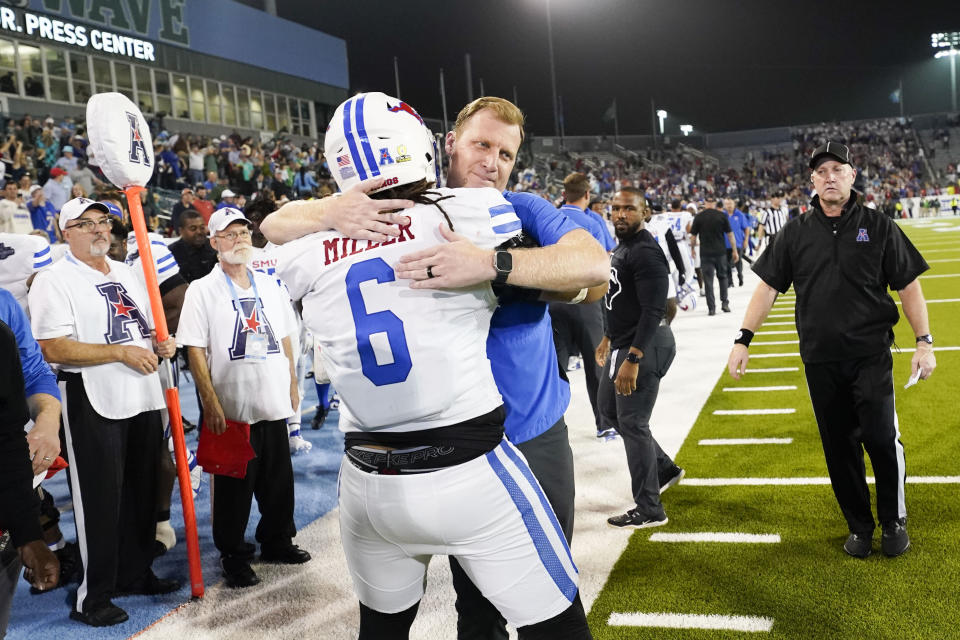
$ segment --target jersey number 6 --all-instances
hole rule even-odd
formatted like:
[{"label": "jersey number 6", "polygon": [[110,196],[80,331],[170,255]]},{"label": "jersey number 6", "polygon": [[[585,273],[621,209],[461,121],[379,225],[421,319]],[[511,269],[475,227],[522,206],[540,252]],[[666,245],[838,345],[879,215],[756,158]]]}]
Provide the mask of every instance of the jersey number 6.
[{"label": "jersey number 6", "polygon": [[[396,281],[394,270],[380,257],[356,263],[351,266],[346,275],[346,289],[356,330],[356,338],[364,376],[377,386],[381,386],[403,382],[407,378],[412,366],[402,320],[389,310],[367,313],[360,287],[361,283],[371,280],[381,283]],[[393,357],[393,363],[379,365],[371,342],[371,336],[380,333],[386,334]]]}]

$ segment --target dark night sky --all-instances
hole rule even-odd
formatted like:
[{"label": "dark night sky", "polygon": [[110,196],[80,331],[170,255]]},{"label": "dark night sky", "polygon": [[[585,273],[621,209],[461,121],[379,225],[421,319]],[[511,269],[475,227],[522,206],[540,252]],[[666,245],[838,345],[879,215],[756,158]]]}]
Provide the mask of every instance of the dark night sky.
[{"label": "dark night sky", "polygon": [[[602,116],[616,96],[621,133],[650,133],[650,99],[669,112],[674,126],[685,121],[706,132],[813,122],[830,119],[895,115],[899,108],[887,98],[902,77],[907,113],[949,109],[949,62],[933,59],[928,37],[932,31],[960,30],[960,3],[749,0],[551,0],[558,91],[563,100],[567,134],[593,134],[613,130]],[[347,40],[352,91],[379,90],[394,94],[393,55],[399,58],[401,96],[428,117],[440,117],[439,68],[445,69],[449,115],[453,117],[467,99],[464,54],[471,53],[475,97],[482,77],[487,93],[512,98],[514,86],[533,133],[552,134],[545,0],[487,0],[480,2],[413,0],[375,1],[277,0],[278,15]]]}]

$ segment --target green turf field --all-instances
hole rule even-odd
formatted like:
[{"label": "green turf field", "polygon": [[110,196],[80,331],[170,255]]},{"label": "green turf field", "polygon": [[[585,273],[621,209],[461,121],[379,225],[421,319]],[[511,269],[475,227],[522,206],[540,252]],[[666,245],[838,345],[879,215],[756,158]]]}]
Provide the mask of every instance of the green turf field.
[{"label": "green turf field", "polygon": [[[588,616],[596,638],[734,638],[849,639],[960,638],[960,393],[960,350],[936,350],[938,368],[932,378],[904,391],[912,352],[894,353],[897,406],[907,465],[906,497],[912,548],[901,558],[888,559],[879,552],[879,530],[874,539],[874,554],[864,561],[848,557],[840,548],[848,532],[828,484],[761,486],[701,486],[697,480],[728,478],[827,478],[823,455],[798,355],[757,358],[760,354],[797,354],[798,344],[760,345],[766,341],[796,341],[796,333],[757,334],[751,349],[750,369],[798,367],[798,371],[748,373],[738,382],[723,373],[675,460],[688,471],[686,479],[663,495],[669,525],[635,532]],[[960,219],[941,218],[902,227],[932,266],[926,275],[960,274]],[[960,277],[922,278],[936,348],[960,346]],[[656,542],[657,535],[700,532],[778,534],[779,543]],[[749,625],[751,631],[690,628],[710,618],[638,620],[642,625],[628,614],[677,614],[726,616]],[[792,300],[778,301],[771,317],[760,331],[796,331],[793,322]],[[700,445],[701,439],[791,438],[790,444]],[[773,415],[716,415],[715,410],[794,408],[796,413]],[[912,349],[915,337],[903,318],[896,328],[896,344]],[[771,391],[731,391],[723,389],[772,386],[797,388]],[[946,483],[911,482],[911,478],[936,476]]]}]

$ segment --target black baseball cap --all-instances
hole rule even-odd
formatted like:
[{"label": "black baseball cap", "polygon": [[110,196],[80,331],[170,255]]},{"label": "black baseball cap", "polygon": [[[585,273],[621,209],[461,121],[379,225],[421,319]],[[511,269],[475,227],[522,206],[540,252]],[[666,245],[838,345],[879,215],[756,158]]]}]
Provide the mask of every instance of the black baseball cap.
[{"label": "black baseball cap", "polygon": [[816,169],[822,159],[832,159],[844,164],[852,165],[852,157],[849,148],[840,142],[829,141],[814,150],[809,163],[810,169]]}]

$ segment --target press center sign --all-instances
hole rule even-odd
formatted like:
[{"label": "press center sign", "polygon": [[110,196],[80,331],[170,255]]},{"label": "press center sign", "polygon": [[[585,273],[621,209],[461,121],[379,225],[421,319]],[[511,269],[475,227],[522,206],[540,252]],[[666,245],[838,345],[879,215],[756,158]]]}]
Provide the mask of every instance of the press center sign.
[{"label": "press center sign", "polygon": [[106,53],[147,61],[155,61],[155,48],[151,42],[111,32],[27,12],[19,13],[8,7],[0,7],[0,30],[19,33],[82,48],[90,48]]}]

